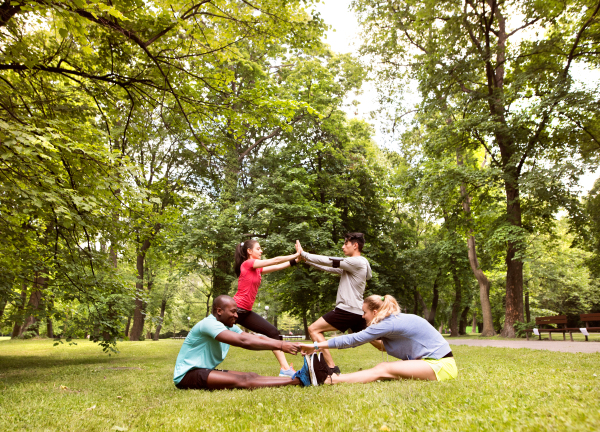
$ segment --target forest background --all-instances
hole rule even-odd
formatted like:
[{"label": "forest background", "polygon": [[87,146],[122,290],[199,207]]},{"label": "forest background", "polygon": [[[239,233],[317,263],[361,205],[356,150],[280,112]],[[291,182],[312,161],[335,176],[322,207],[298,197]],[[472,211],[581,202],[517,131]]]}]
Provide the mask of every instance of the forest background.
[{"label": "forest background", "polygon": [[[546,2],[524,1],[353,1],[362,33],[360,55],[334,53],[323,38],[328,27],[310,0],[221,1],[104,1],[34,2],[2,0],[0,12],[0,331],[13,337],[91,338],[112,351],[119,340],[167,337],[185,331],[209,313],[209,304],[216,295],[236,292],[232,255],[236,244],[251,237],[259,240],[268,257],[292,253],[297,238],[309,252],[339,257],[345,232],[365,232],[367,243],[364,252],[374,271],[366,293],[393,294],[406,312],[422,315],[434,325],[449,328],[453,337],[465,333],[468,324],[484,335],[518,336],[538,316],[567,314],[576,326],[578,313],[600,312],[600,182],[584,195],[577,186],[582,175],[597,170],[600,152],[599,106],[600,3],[591,1]],[[306,326],[335,305],[336,277],[299,266],[264,277],[256,308],[283,331],[305,332]],[[349,116],[366,81],[377,89],[380,100],[373,120],[391,146],[378,146],[370,122]]]}]

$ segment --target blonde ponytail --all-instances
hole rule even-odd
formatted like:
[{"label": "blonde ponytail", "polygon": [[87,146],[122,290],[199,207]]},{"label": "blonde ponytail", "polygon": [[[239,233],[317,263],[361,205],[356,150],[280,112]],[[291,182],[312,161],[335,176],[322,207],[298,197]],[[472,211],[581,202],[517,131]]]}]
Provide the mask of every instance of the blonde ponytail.
[{"label": "blonde ponytail", "polygon": [[364,302],[371,311],[377,310],[377,313],[369,325],[373,325],[381,321],[391,315],[396,315],[400,313],[400,308],[396,300],[393,296],[389,295],[372,295],[363,300]]}]

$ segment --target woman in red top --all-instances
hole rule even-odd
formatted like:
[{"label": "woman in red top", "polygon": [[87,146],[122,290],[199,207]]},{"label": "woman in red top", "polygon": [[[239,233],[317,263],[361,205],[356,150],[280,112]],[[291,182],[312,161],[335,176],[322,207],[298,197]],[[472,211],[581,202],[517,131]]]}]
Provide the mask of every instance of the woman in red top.
[{"label": "woman in red top", "polygon": [[[252,310],[253,305],[261,282],[261,274],[266,274],[295,265],[300,254],[296,253],[292,255],[277,257],[261,261],[262,250],[257,240],[248,240],[237,245],[235,255],[235,271],[238,277],[238,290],[234,297],[238,307],[237,313],[238,317],[236,323],[241,325],[254,332],[259,333],[273,339],[282,340],[277,328]],[[272,351],[279,362],[281,367],[279,376],[288,376],[292,377],[295,371],[288,363],[283,352],[279,350]]]}]

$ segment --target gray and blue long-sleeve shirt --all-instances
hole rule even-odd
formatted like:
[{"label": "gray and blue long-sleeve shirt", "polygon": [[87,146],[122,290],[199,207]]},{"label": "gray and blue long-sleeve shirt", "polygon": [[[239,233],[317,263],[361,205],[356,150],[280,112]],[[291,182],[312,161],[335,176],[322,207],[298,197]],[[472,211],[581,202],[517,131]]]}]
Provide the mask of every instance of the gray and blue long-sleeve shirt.
[{"label": "gray and blue long-sleeve shirt", "polygon": [[403,360],[411,360],[425,358],[440,359],[451,351],[449,344],[435,328],[426,320],[416,315],[401,313],[397,315],[390,315],[378,323],[368,327],[362,331],[333,338],[328,341],[329,348],[341,349],[355,347],[376,340],[381,339],[388,354]]},{"label": "gray and blue long-sleeve shirt", "polygon": [[371,279],[372,275],[370,265],[366,258],[359,256],[355,257],[335,258],[302,252],[302,256],[308,264],[318,269],[340,275],[340,280],[336,300],[336,307],[362,316],[363,295],[366,285],[366,281]]}]

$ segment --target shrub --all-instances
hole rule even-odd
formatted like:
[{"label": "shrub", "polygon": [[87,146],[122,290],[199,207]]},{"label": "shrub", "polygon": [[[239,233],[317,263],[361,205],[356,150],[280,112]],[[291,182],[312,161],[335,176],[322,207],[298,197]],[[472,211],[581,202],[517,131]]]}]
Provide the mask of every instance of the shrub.
[{"label": "shrub", "polygon": [[535,327],[535,323],[536,322],[533,321],[529,322],[517,322],[514,324],[514,328],[516,332],[516,336],[521,338],[526,336],[526,330],[532,329]]}]

